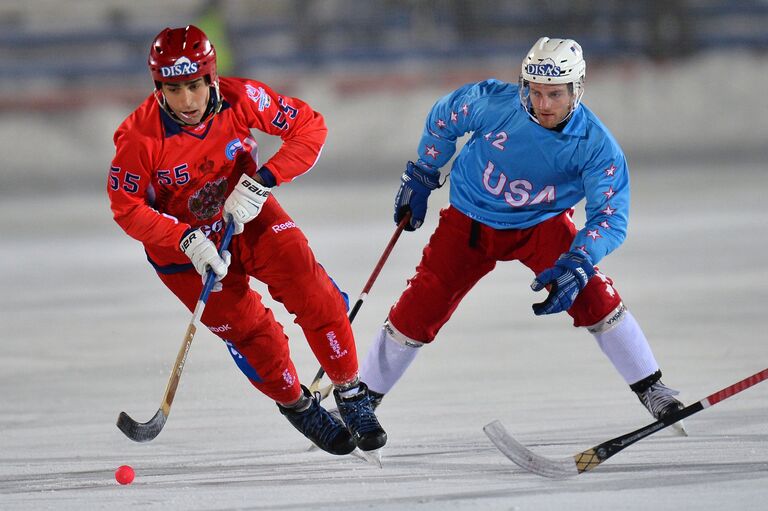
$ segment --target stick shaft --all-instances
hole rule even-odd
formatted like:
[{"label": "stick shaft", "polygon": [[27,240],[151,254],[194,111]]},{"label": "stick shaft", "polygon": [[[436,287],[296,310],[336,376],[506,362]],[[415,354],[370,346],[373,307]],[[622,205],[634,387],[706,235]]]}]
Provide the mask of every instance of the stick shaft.
[{"label": "stick shaft", "polygon": [[[176,358],[170,378],[165,391],[162,408],[167,417],[170,410],[186,360],[193,339],[197,329],[196,324],[200,321],[210,294],[216,281],[216,275],[213,271],[209,269],[203,289],[193,312],[192,318],[187,328],[184,339]],[[220,256],[229,247],[234,231],[234,222],[229,222],[225,230],[219,249]]]},{"label": "stick shaft", "polygon": [[[143,442],[152,440],[160,433],[170,412],[171,407],[196,330],[196,325],[201,318],[209,296],[216,281],[216,275],[213,271],[209,270],[200,296],[194,309],[192,318],[187,328],[183,341],[176,358],[167,384],[161,405],[154,417],[145,423],[139,423],[124,412],[120,413],[117,423],[118,428],[129,438],[138,442]],[[234,222],[228,222],[219,249],[220,254],[228,248],[234,231]]]},{"label": "stick shaft", "polygon": [[[703,407],[711,406],[734,395],[756,384],[768,379],[768,368],[767,368],[759,372],[732,385],[712,394],[703,400],[702,403]],[[706,406],[703,402],[706,401]]]},{"label": "stick shaft", "polygon": [[171,375],[167,384],[161,408],[166,417],[169,415],[172,402],[174,398],[192,341],[196,332],[196,327],[194,323],[189,323],[184,340],[180,348],[175,361]]},{"label": "stick shaft", "polygon": [[491,422],[483,428],[486,434],[503,454],[522,468],[538,475],[558,479],[574,476],[593,469],[609,458],[631,445],[679,421],[768,379],[768,368],[712,394],[705,398],[642,428],[619,436],[565,459],[553,459],[538,455],[513,438],[498,420]]},{"label": "stick shaft", "polygon": [[627,447],[642,439],[647,437],[708,407],[718,403],[763,381],[768,379],[768,367],[759,372],[714,393],[701,400],[644,427],[607,441],[574,456],[579,472],[590,470]]}]

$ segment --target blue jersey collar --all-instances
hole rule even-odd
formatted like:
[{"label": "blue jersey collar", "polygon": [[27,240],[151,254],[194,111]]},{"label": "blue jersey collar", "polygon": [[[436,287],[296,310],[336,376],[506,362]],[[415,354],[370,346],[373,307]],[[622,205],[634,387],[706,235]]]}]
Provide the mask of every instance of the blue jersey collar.
[{"label": "blue jersey collar", "polygon": [[586,133],[586,118],[583,105],[579,104],[579,105],[574,112],[571,118],[562,131],[562,133],[573,136],[583,137]]}]

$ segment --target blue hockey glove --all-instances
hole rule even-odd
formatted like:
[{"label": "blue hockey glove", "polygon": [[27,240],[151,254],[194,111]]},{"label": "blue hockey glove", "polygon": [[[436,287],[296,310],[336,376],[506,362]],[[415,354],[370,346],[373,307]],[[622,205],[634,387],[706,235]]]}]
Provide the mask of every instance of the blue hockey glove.
[{"label": "blue hockey glove", "polygon": [[547,285],[551,285],[549,294],[544,302],[533,304],[532,308],[536,315],[552,314],[566,311],[571,307],[579,292],[586,286],[588,281],[595,273],[594,267],[588,255],[579,251],[570,251],[560,256],[553,267],[545,270],[536,276],[531,286],[532,290],[537,292],[544,289]]},{"label": "blue hockey glove", "polygon": [[394,220],[397,225],[406,213],[410,211],[411,215],[409,223],[403,228],[407,231],[414,231],[422,225],[426,215],[428,198],[432,190],[441,187],[439,171],[431,171],[418,166],[414,163],[409,161],[404,172],[401,177],[401,184],[395,198],[394,215]]}]

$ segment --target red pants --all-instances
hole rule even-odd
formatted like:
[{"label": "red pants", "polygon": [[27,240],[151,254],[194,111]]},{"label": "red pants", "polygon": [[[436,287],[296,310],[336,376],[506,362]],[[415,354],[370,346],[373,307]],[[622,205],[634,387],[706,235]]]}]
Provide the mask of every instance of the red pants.
[{"label": "red pants", "polygon": [[[257,217],[246,225],[243,233],[233,237],[230,247],[232,260],[221,291],[211,293],[201,320],[213,333],[228,342],[235,361],[254,386],[275,401],[287,404],[299,398],[301,390],[298,377],[289,352],[288,340],[282,326],[262,303],[260,295],[249,287],[249,275],[266,284],[270,295],[296,317],[295,321],[302,329],[314,354],[333,382],[347,382],[356,376],[358,368],[357,355],[351,327],[346,314],[346,304],[340,292],[320,264],[316,261],[304,235],[274,198],[270,197]],[[195,269],[172,274],[159,274],[163,283],[192,311],[203,289],[201,278]]]},{"label": "red pants", "polygon": [[[476,233],[472,235],[472,220],[451,206],[440,212],[439,224],[423,251],[422,259],[417,267],[415,276],[408,281],[409,285],[389,312],[389,319],[395,328],[411,339],[428,343],[434,339],[442,326],[447,322],[466,293],[484,276],[494,269],[497,261],[519,260],[536,274],[552,266],[561,254],[568,251],[577,231],[568,211],[528,229],[499,230],[475,222]],[[604,318],[622,302],[609,277],[597,272],[579,294],[568,312],[574,319],[574,326],[592,326]],[[475,238],[474,247],[470,246],[470,236]],[[544,300],[543,292],[534,302]]]}]

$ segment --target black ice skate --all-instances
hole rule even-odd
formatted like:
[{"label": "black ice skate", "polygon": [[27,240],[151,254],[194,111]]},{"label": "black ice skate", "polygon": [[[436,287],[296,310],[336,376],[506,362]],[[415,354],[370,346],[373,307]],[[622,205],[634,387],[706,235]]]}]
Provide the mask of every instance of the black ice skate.
[{"label": "black ice skate", "polygon": [[[679,395],[679,391],[669,388],[661,382],[661,371],[657,371],[644,379],[629,386],[635,393],[641,402],[657,421],[670,414],[676,412],[684,408],[684,405],[673,396]],[[684,423],[680,421],[672,426],[676,432],[682,435],[687,436]]]},{"label": "black ice skate", "polygon": [[302,390],[304,394],[311,402],[308,408],[302,411],[284,407],[279,404],[277,405],[281,413],[288,419],[291,424],[318,447],[323,450],[332,454],[339,455],[350,454],[356,447],[348,429],[342,421],[323,408],[316,399],[312,397],[308,389],[302,385]]},{"label": "black ice skate", "polygon": [[386,443],[387,437],[386,433],[380,425],[374,412],[375,405],[368,389],[364,383],[360,382],[357,393],[351,396],[342,397],[338,388],[333,391],[340,416],[346,424],[356,445],[363,451],[372,451],[383,447]]},{"label": "black ice skate", "polygon": [[[384,398],[384,394],[373,391],[368,388],[368,394],[370,398],[372,410],[375,411],[379,406]],[[339,414],[338,408],[332,408],[327,411],[341,420],[340,412]]]}]

